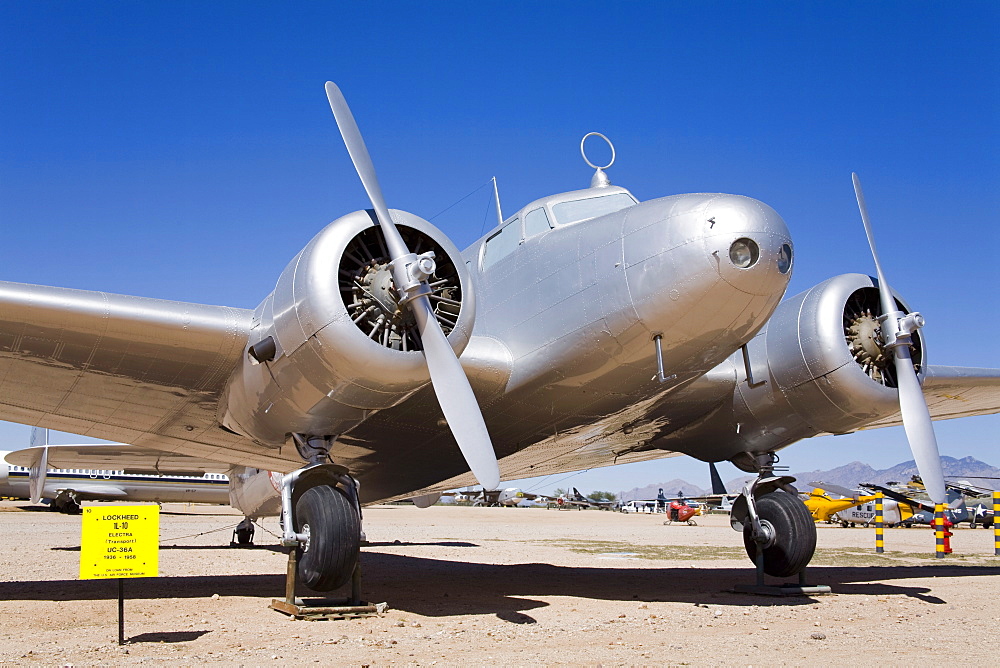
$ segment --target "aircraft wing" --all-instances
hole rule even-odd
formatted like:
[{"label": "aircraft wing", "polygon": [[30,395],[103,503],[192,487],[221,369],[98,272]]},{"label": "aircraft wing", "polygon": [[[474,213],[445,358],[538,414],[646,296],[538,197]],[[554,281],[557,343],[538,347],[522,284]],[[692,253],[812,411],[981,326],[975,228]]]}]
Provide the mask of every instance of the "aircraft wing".
[{"label": "aircraft wing", "polygon": [[59,469],[118,470],[133,474],[176,475],[198,475],[206,473],[228,473],[230,465],[211,460],[123,444],[96,445],[55,445],[27,448],[9,453],[4,459],[11,464],[30,468],[38,461],[41,451],[48,448],[47,461],[49,467]]},{"label": "aircraft wing", "polygon": [[845,488],[845,487],[830,483],[826,483],[821,481],[816,481],[807,483],[815,488],[818,488],[826,492],[831,492],[839,495],[845,498],[853,499],[857,499],[863,495],[860,491]]},{"label": "aircraft wing", "polygon": [[0,412],[4,419],[152,449],[247,465],[269,470],[288,471],[298,467],[297,455],[289,459],[218,427],[216,412],[221,393],[248,340],[252,311],[77,290],[0,282]]},{"label": "aircraft wing", "polygon": [[910,506],[916,508],[932,513],[936,512],[934,504],[924,501],[911,498],[899,492],[880,485],[866,483],[861,486],[882,492],[885,497]]},{"label": "aircraft wing", "polygon": [[[977,368],[928,365],[922,390],[933,420],[938,420],[1000,413],[1000,369]],[[869,429],[903,425],[899,412],[866,425],[861,429]]]}]

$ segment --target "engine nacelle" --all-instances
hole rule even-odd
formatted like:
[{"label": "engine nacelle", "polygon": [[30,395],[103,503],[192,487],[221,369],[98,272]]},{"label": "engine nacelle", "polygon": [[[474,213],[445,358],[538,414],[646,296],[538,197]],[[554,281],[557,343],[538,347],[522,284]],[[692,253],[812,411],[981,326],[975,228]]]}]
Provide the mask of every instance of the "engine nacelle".
[{"label": "engine nacelle", "polygon": [[[747,344],[746,361],[741,350],[677,395],[675,402],[694,401],[699,405],[716,407],[681,429],[665,436],[655,447],[683,452],[708,461],[729,460],[748,471],[754,470],[753,459],[747,453],[765,453],[822,433],[845,433],[899,411],[893,357],[882,349],[879,293],[873,278],[859,274],[845,274],[829,279],[781,303],[763,330]],[[922,383],[925,354],[920,332],[914,333],[912,358]],[[896,294],[897,306],[906,313],[909,309]]]},{"label": "engine nacelle", "polygon": [[[265,445],[281,446],[292,432],[335,436],[357,424],[373,411],[398,404],[430,381],[413,315],[396,293],[381,232],[369,211],[358,211],[337,219],[321,231],[285,268],[274,291],[255,310],[244,361],[231,378],[220,406],[220,423]],[[432,224],[405,211],[389,210],[411,253],[435,252],[436,270],[429,280],[434,311],[456,354],[461,354],[470,338],[476,313],[470,276],[457,248]]]},{"label": "engine nacelle", "polygon": [[[878,287],[871,277],[859,274],[846,274],[831,278],[781,304],[762,333],[747,346],[753,383],[746,382],[744,367],[738,355],[733,358],[738,380],[734,404],[735,417],[755,453],[776,449],[796,440],[820,433],[844,433],[856,430],[859,426],[899,411],[899,405],[893,356],[882,349],[881,331],[878,320],[881,310]],[[913,361],[921,380],[924,352],[922,340],[918,331],[914,336]],[[905,313],[910,310],[896,294],[897,306]]]}]

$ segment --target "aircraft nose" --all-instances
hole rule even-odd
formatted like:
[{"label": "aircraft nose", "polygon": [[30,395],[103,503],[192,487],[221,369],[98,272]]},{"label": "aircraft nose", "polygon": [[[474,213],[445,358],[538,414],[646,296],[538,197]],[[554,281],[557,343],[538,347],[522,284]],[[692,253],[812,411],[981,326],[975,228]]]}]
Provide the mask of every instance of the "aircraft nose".
[{"label": "aircraft nose", "polygon": [[706,204],[705,215],[709,225],[703,236],[707,254],[711,255],[721,278],[734,288],[748,294],[764,296],[782,292],[790,279],[793,262],[793,251],[790,235],[784,221],[772,208],[757,200],[737,195],[717,195]]}]

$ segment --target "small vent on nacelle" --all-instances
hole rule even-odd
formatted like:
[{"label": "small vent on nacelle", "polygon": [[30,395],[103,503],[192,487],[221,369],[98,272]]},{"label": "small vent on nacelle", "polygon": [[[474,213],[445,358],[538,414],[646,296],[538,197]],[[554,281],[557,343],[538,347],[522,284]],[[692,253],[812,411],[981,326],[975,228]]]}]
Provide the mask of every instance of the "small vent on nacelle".
[{"label": "small vent on nacelle", "polygon": [[[870,378],[876,382],[891,388],[897,388],[897,375],[892,355],[885,350],[880,320],[882,313],[879,290],[873,287],[864,287],[853,292],[845,305],[843,318],[845,339],[854,359]],[[919,332],[914,335],[911,355],[915,369],[919,373],[922,360],[922,347]],[[896,308],[905,313],[907,308],[896,299]]]},{"label": "small vent on nacelle", "polygon": [[[344,250],[339,269],[339,284],[342,298],[352,320],[367,337],[388,348],[404,351],[422,350],[420,336],[411,311],[404,304],[401,308],[389,266],[389,257],[380,228],[372,226],[355,236]],[[428,282],[432,292],[429,297],[438,321],[447,336],[458,323],[462,300],[460,278],[452,259],[432,238],[410,227],[396,225],[411,253],[419,255],[427,251],[434,251],[436,270]]]}]

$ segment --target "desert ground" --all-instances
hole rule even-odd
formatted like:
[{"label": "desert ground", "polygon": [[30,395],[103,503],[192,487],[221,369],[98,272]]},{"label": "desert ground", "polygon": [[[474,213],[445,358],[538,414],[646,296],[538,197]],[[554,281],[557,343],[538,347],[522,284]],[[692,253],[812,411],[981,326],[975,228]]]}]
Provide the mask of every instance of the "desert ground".
[{"label": "desert ground", "polygon": [[264,520],[251,549],[229,548],[230,532],[241,517],[229,508],[165,504],[161,515],[159,577],[125,580],[125,646],[117,645],[117,580],[78,580],[81,518],[31,508],[26,502],[0,501],[0,664],[91,665],[171,664],[280,665],[311,663],[335,665],[835,665],[888,663],[927,666],[959,661],[979,665],[997,665],[995,629],[1000,621],[1000,557],[994,557],[992,530],[955,529],[953,555],[935,560],[933,532],[926,528],[886,530],[886,554],[874,554],[874,530],[820,525],[817,554],[807,574],[811,583],[831,585],[832,595],[778,598],[731,593],[735,583],[753,583],[754,575],[739,538],[722,515],[698,517],[698,526],[664,525],[662,515],[547,509],[386,506],[365,508],[364,525],[369,544],[362,549],[363,598],[389,605],[383,616],[349,620],[297,621],[267,607],[272,599],[283,597],[287,557],[277,546],[277,520]]}]

